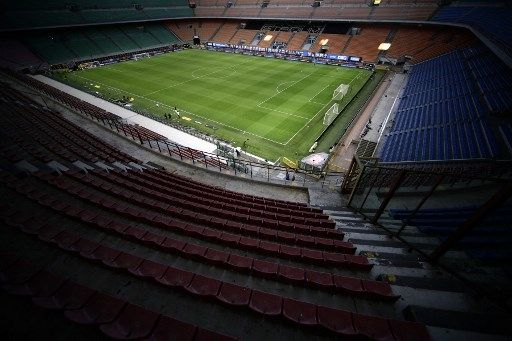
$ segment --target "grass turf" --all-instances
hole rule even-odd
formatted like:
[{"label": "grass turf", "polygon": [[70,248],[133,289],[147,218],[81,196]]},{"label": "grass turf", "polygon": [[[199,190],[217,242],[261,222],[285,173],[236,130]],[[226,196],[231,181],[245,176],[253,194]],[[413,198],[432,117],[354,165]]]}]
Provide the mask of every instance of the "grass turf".
[{"label": "grass turf", "polygon": [[[118,99],[125,95],[134,98],[133,106],[157,115],[172,113],[173,120],[185,125],[191,126],[205,133],[219,137],[236,146],[242,146],[245,140],[247,151],[273,161],[284,156],[296,160],[307,154],[309,149],[324,129],[322,122],[325,111],[333,104],[331,100],[334,89],[343,83],[350,84],[350,90],[340,104],[341,109],[356,95],[372,74],[366,70],[345,68],[234,54],[197,50],[186,50],[137,61],[131,61],[67,74],[66,81],[77,87],[100,93],[107,98]],[[181,118],[171,112],[174,105],[180,110]]]}]

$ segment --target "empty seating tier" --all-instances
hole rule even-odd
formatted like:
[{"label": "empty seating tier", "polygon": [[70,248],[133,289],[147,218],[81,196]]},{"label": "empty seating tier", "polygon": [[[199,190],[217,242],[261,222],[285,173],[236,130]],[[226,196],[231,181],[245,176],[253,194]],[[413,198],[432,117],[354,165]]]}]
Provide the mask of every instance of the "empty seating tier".
[{"label": "empty seating tier", "polygon": [[[2,101],[0,133],[11,140],[8,148],[1,148],[2,168],[13,169],[15,162],[24,161],[40,168],[29,176],[20,177],[3,169],[0,173],[0,196],[10,201],[0,201],[0,216],[3,236],[14,234],[28,243],[37,243],[39,252],[51,254],[77,264],[73,271],[27,270],[26,262],[15,257],[4,257],[0,263],[0,279],[6,292],[30,296],[36,306],[63,311],[66,318],[76,323],[97,325],[105,335],[116,338],[141,338],[160,339],[173,330],[189,339],[244,339],[248,332],[269,336],[268,332],[255,327],[268,324],[273,332],[285,337],[299,333],[299,338],[344,336],[398,340],[412,338],[427,341],[430,337],[422,324],[399,320],[393,312],[393,304],[398,298],[389,284],[373,279],[369,271],[372,265],[365,256],[354,255],[355,246],[343,240],[344,235],[321,210],[302,204],[241,194],[207,185],[147,166],[90,135],[52,110],[44,109],[17,92],[4,87],[0,95]],[[95,167],[95,161],[137,163],[139,168],[125,172]],[[357,312],[354,298],[369,306],[374,302],[379,305],[379,316]],[[58,162],[68,168],[59,174],[48,172],[51,162]],[[77,171],[72,165],[75,160],[92,166],[88,172]],[[233,324],[231,318],[244,319],[245,328]],[[177,305],[155,304],[158,296],[163,302],[183,302]],[[57,265],[47,265],[43,257],[36,262],[52,269]],[[132,284],[127,292],[122,288],[124,279]],[[7,158],[14,150],[16,159]]]},{"label": "empty seating tier", "polygon": [[133,2],[101,1],[75,1],[71,4],[67,1],[50,1],[42,3],[36,3],[32,1],[24,1],[22,5],[12,3],[2,7],[3,11],[0,15],[0,29],[7,30],[29,28],[68,26],[128,22],[185,17],[191,17],[193,13],[186,0],[173,0],[171,1],[137,1],[137,7]]},{"label": "empty seating tier", "polygon": [[31,34],[22,39],[26,45],[30,47],[36,54],[50,64],[64,63],[66,62],[91,59],[111,55],[140,50],[178,43],[179,39],[170,31],[160,24],[150,23],[143,24],[74,29],[45,31],[46,32]]},{"label": "empty seating tier", "polygon": [[508,54],[512,53],[512,38],[508,31],[502,28],[512,26],[512,10],[504,3],[496,3],[492,1],[487,2],[480,2],[474,5],[470,3],[457,6],[450,6],[442,8],[436,13],[432,20],[442,22],[455,22],[468,24],[488,37],[502,48]]},{"label": "empty seating tier", "polygon": [[[510,82],[505,80],[510,72],[499,60],[482,47],[459,50],[416,65],[413,69],[397,109],[392,128],[385,142],[381,156],[383,162],[440,160],[487,159],[506,157],[502,147],[506,144],[495,131],[491,122],[490,112],[504,112],[511,109],[510,97],[506,94],[512,90]],[[484,63],[480,61],[484,56],[488,56]],[[490,77],[493,73],[497,77]]]}]

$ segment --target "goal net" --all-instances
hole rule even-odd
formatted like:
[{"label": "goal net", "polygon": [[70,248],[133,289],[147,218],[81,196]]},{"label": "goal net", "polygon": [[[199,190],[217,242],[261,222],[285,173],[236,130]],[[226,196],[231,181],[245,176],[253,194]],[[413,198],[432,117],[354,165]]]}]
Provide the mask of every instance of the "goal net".
[{"label": "goal net", "polygon": [[338,103],[334,103],[327,111],[324,116],[323,124],[326,126],[329,126],[339,114],[339,108]]},{"label": "goal net", "polygon": [[349,88],[349,85],[347,84],[341,84],[334,90],[332,99],[338,101],[342,99],[347,93]]},{"label": "goal net", "polygon": [[150,54],[146,52],[145,53],[141,53],[133,55],[133,57],[132,58],[137,61],[140,59],[147,58],[151,57],[150,56]]}]

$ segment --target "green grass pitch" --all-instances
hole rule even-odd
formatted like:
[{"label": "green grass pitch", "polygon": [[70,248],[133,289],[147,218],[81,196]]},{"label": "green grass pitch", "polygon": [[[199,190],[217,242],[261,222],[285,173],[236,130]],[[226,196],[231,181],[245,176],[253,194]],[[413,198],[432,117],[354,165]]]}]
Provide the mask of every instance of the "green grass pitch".
[{"label": "green grass pitch", "polygon": [[283,156],[297,160],[308,153],[309,149],[324,129],[322,122],[325,111],[330,107],[333,92],[341,83],[350,84],[350,91],[340,105],[341,109],[360,90],[372,73],[366,70],[345,68],[267,58],[193,49],[135,61],[130,61],[94,69],[72,72],[67,75],[67,81],[78,87],[100,92],[102,96],[117,99],[124,95],[134,98],[133,106],[160,115],[171,113],[174,105],[180,110],[181,118],[173,114],[172,120],[226,140],[237,146],[242,146],[246,140],[247,151],[273,161]]}]

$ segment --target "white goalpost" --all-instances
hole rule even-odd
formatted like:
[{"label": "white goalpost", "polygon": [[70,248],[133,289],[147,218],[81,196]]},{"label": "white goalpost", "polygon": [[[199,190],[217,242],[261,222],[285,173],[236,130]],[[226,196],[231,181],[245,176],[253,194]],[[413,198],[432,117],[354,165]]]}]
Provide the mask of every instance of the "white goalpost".
[{"label": "white goalpost", "polygon": [[325,126],[329,126],[336,118],[339,114],[339,104],[338,104],[348,92],[349,88],[349,84],[341,84],[333,91],[332,101],[334,101],[334,104],[326,111],[324,116],[323,123]]},{"label": "white goalpost", "polygon": [[339,108],[338,103],[334,103],[327,111],[324,116],[323,124],[327,126],[329,126],[335,119],[338,116],[339,112]]},{"label": "white goalpost", "polygon": [[332,99],[336,101],[338,101],[342,99],[347,93],[349,89],[349,85],[347,84],[341,84],[334,90]]}]

